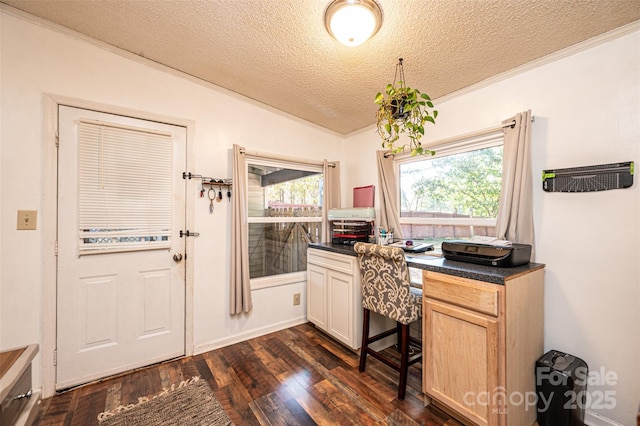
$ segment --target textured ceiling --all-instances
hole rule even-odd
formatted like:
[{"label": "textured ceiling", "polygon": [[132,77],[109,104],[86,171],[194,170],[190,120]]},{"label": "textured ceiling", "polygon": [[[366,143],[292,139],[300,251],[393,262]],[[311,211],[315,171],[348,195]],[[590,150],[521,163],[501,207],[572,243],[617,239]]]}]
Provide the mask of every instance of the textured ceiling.
[{"label": "textured ceiling", "polygon": [[377,0],[383,11],[383,26],[372,39],[358,47],[344,47],[328,35],[324,27],[323,16],[329,0],[0,0],[9,5],[96,39],[238,93],[341,134],[346,134],[375,123],[374,95],[393,81],[396,59],[403,57],[407,83],[435,99],[608,31],[640,19],[640,0]]}]

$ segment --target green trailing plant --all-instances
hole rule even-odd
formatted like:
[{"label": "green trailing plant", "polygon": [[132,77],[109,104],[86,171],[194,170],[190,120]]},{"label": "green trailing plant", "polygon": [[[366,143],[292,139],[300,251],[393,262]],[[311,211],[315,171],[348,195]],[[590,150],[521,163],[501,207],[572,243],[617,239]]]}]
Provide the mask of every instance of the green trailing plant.
[{"label": "green trailing plant", "polygon": [[[412,156],[419,155],[435,155],[434,151],[423,148],[420,139],[424,136],[427,123],[435,124],[438,113],[428,95],[405,85],[404,74],[402,66],[403,59],[401,57],[396,67],[396,78],[400,72],[400,80],[386,86],[384,93],[377,93],[374,101],[379,107],[376,114],[377,132],[382,139],[382,147],[389,150],[395,154],[402,152],[408,147]],[[409,144],[397,145],[401,134],[405,134],[409,140]]]}]

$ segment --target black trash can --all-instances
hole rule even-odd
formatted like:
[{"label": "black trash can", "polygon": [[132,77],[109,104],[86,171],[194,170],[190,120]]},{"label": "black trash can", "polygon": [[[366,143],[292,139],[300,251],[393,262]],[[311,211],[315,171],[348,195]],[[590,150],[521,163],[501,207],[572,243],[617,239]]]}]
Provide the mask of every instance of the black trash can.
[{"label": "black trash can", "polygon": [[537,422],[539,426],[583,426],[587,387],[588,367],[584,361],[576,356],[555,350],[551,350],[536,361]]}]

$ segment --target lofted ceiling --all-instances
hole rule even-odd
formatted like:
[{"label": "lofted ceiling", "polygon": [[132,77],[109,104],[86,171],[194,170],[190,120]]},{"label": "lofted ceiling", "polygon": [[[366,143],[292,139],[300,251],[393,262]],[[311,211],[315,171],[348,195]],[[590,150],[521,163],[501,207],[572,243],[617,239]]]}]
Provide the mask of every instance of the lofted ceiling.
[{"label": "lofted ceiling", "polygon": [[640,19],[640,0],[376,0],[383,10],[382,28],[372,39],[357,47],[345,47],[330,37],[324,26],[324,12],[331,0],[0,0],[8,5],[95,39],[224,88],[341,134],[347,134],[375,123],[374,95],[394,80],[395,63],[402,56],[407,83],[436,99],[588,39]]}]

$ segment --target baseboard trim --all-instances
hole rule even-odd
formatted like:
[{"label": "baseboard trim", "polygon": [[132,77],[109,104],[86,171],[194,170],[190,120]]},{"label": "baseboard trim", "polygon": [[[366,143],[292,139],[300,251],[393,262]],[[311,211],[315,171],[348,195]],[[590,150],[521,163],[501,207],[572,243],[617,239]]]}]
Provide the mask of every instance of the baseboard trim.
[{"label": "baseboard trim", "polygon": [[295,326],[308,322],[306,316],[303,316],[263,327],[245,331],[245,332],[221,339],[194,346],[194,355],[199,354],[238,343],[254,338]]},{"label": "baseboard trim", "polygon": [[590,410],[585,410],[585,425],[590,426],[624,426],[624,425],[601,415]]}]

